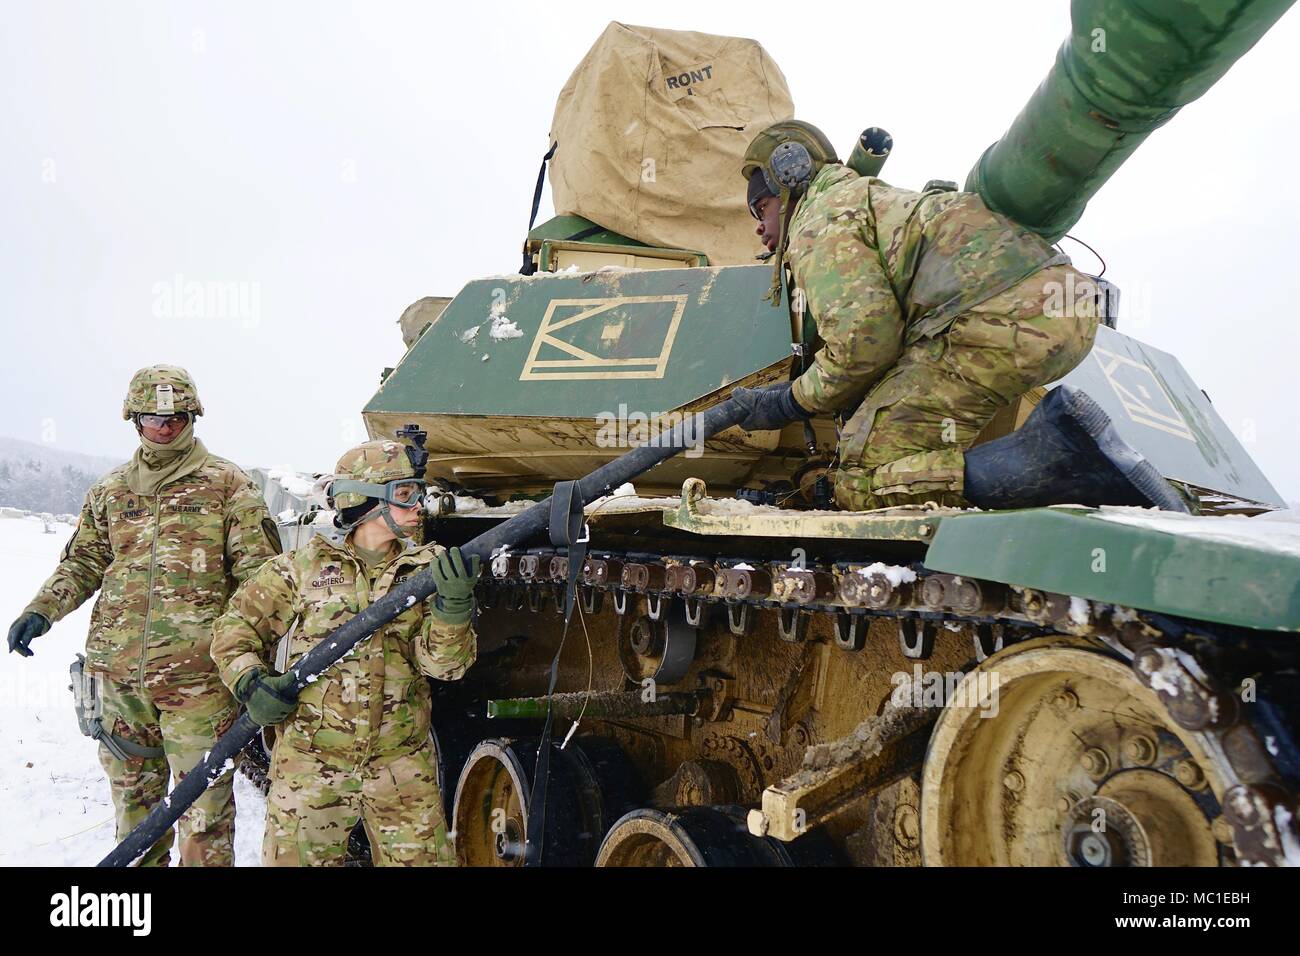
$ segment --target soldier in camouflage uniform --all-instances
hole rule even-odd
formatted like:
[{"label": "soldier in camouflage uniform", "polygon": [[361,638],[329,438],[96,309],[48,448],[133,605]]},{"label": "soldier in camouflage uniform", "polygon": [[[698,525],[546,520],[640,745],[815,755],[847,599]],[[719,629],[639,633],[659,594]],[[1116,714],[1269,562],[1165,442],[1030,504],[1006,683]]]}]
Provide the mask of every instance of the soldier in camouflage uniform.
[{"label": "soldier in camouflage uniform", "polygon": [[[132,377],[122,415],[135,423],[142,444],[131,461],[109,473],[90,489],[75,529],[54,572],[9,632],[9,648],[30,657],[29,643],[100,590],[91,618],[84,668],[98,676],[103,696],[100,760],[110,779],[118,840],[122,840],[167,792],[168,772],[179,782],[237,717],[237,705],[220,680],[209,652],[212,625],[235,587],[280,550],[278,534],[256,486],[237,465],[209,453],[193,433],[195,417],[204,413],[193,382],[184,368],[153,365]],[[231,865],[234,810],[230,773],[213,784],[179,822],[182,865]],[[170,831],[144,855],[143,865],[166,865],[174,837]]]},{"label": "soldier in camouflage uniform", "polygon": [[[461,678],[475,659],[477,644],[471,622],[478,557],[467,568],[458,550],[431,544],[416,546],[408,540],[420,525],[424,489],[401,443],[375,439],[344,454],[328,491],[337,510],[338,541],[318,535],[303,547],[274,559],[240,588],[214,629],[213,655],[225,681],[259,724],[279,724],[272,756],[263,861],[265,865],[338,865],[343,863],[349,832],[363,819],[376,863],[382,865],[455,865],[437,780],[436,754],[430,742],[431,690],[425,676],[447,681]],[[326,636],[404,580],[430,567],[438,593],[432,601],[413,606],[292,697],[293,674],[269,676],[268,659],[275,644],[287,635],[290,666]]]},{"label": "soldier in camouflage uniform", "polygon": [[778,260],[774,300],[779,302],[782,259],[789,265],[794,283],[793,301],[809,310],[822,344],[811,364],[794,383],[766,390],[736,389],[736,397],[751,408],[743,428],[762,431],[817,414],[849,415],[841,434],[834,484],[836,502],[848,511],[927,502],[965,506],[965,451],[996,412],[1034,387],[1056,380],[1079,364],[1091,348],[1098,319],[1091,302],[1063,304],[1063,290],[1091,287],[1046,241],[988,209],[977,195],[947,190],[908,192],[841,166],[824,134],[810,124],[786,120],[759,133],[748,149],[743,169],[760,238]]}]

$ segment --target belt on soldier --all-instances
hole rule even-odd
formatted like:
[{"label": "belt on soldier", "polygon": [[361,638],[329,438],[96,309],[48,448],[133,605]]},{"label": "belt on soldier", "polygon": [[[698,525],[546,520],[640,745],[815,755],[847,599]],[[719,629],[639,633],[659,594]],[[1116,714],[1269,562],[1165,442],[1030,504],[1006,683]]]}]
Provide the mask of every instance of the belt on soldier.
[{"label": "belt on soldier", "polygon": [[85,670],[86,657],[78,653],[69,670],[72,683],[69,688],[73,692],[74,702],[79,728],[83,734],[105,746],[115,758],[125,761],[130,757],[146,759],[155,759],[165,756],[164,748],[143,746],[106,731],[103,726],[102,715],[102,687],[100,679],[92,672]]}]

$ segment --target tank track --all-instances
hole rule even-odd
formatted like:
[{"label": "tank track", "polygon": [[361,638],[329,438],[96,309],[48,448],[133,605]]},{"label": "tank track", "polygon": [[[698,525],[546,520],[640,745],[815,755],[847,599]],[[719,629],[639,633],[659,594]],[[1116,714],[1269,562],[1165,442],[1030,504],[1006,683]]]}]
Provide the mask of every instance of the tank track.
[{"label": "tank track", "polygon": [[[918,562],[891,566],[869,556],[823,563],[736,557],[696,558],[661,553],[591,549],[578,576],[578,599],[585,614],[599,613],[608,600],[619,617],[641,613],[656,621],[677,601],[691,626],[702,626],[714,616],[737,638],[753,633],[759,615],[775,615],[779,639],[795,644],[805,641],[814,618],[824,615],[840,652],[861,653],[872,621],[893,622],[903,658],[925,662],[940,641],[965,640],[974,665],[1018,642],[1051,635],[1070,635],[1099,641],[1130,665],[1140,682],[1157,693],[1171,720],[1184,729],[1210,734],[1238,781],[1223,795],[1223,812],[1237,861],[1278,864],[1286,857],[1285,821],[1295,815],[1300,781],[1297,742],[1300,658],[1288,636],[1181,619],[1008,584],[928,571]],[[525,552],[496,554],[477,592],[482,607],[539,614],[562,614],[570,560],[563,549],[534,548]],[[1248,695],[1258,706],[1240,706]]]},{"label": "tank track", "polygon": [[240,754],[236,769],[251,782],[260,792],[264,797],[268,795],[270,786],[269,775],[270,763],[268,754],[259,735],[250,742]]}]

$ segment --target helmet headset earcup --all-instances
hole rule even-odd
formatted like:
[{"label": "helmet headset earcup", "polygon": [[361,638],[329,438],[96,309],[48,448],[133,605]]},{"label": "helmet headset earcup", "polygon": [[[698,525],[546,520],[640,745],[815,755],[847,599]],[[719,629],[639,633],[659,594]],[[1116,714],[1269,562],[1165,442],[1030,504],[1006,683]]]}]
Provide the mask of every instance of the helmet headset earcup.
[{"label": "helmet headset earcup", "polygon": [[778,145],[773,151],[763,171],[766,183],[774,194],[779,194],[782,188],[789,190],[793,194],[798,194],[808,187],[813,175],[814,167],[812,156],[804,145],[796,141],[787,141]]}]

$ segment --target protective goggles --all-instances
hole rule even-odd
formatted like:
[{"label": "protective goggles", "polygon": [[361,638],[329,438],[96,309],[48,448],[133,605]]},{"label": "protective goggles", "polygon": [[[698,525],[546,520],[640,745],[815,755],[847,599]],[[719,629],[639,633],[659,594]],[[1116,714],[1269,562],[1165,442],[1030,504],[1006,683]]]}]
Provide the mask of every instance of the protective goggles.
[{"label": "protective goggles", "polygon": [[168,424],[172,424],[183,427],[189,420],[188,413],[183,412],[165,415],[141,413],[136,416],[137,423],[141,426],[158,430]]},{"label": "protective goggles", "polygon": [[423,479],[403,478],[380,484],[363,482],[350,479],[335,479],[331,484],[329,493],[332,498],[344,493],[356,493],[366,497],[385,501],[392,505],[405,508],[417,507],[425,501],[427,484]]}]

